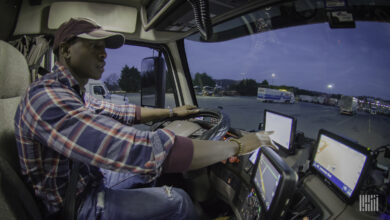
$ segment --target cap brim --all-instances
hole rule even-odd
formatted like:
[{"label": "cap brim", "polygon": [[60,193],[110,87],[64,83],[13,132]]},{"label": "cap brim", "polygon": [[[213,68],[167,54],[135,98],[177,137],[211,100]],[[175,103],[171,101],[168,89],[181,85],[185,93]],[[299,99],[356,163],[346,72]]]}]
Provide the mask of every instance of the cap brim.
[{"label": "cap brim", "polygon": [[84,39],[97,40],[104,40],[107,48],[115,49],[121,47],[124,43],[125,39],[123,35],[119,33],[115,33],[103,30],[104,29],[98,29],[91,32],[78,35],[76,36]]}]

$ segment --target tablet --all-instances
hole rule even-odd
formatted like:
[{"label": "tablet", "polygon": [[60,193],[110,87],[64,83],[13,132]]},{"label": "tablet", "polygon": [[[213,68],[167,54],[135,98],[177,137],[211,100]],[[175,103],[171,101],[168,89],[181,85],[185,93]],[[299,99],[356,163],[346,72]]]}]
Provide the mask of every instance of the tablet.
[{"label": "tablet", "polygon": [[347,203],[352,203],[355,199],[359,191],[362,181],[367,174],[367,172],[371,163],[370,151],[362,146],[352,141],[325,130],[321,129],[318,134],[317,143],[314,150],[311,166],[315,173],[319,175],[324,182],[343,200]]}]

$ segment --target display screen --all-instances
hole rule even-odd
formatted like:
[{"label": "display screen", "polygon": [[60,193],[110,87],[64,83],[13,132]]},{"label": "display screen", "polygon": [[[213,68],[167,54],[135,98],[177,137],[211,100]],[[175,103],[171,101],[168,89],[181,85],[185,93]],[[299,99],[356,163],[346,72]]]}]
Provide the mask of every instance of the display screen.
[{"label": "display screen", "polygon": [[265,110],[265,131],[274,131],[274,132],[270,137],[273,142],[279,147],[283,147],[284,149],[289,150],[291,147],[291,138],[293,134],[293,124],[294,120],[293,118]]},{"label": "display screen", "polygon": [[355,190],[361,175],[365,166],[367,162],[367,156],[344,143],[335,139],[324,134],[320,134],[319,137],[317,149],[314,156],[313,167],[319,172],[335,186],[343,192],[343,194],[350,198]]},{"label": "display screen", "polygon": [[260,197],[265,205],[266,210],[269,210],[270,207],[274,198],[280,181],[281,175],[266,156],[264,154],[260,154],[260,156],[257,169],[254,178],[254,182],[258,192],[259,192],[260,196]]}]

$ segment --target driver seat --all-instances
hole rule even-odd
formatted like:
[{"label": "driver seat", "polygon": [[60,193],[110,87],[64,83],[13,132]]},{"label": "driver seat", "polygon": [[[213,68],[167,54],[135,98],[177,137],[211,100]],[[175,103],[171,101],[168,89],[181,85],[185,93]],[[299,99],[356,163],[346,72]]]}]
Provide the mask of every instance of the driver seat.
[{"label": "driver seat", "polygon": [[32,194],[22,180],[20,173],[19,161],[14,130],[14,118],[16,110],[20,101],[31,81],[27,62],[24,56],[15,48],[9,44],[0,40],[0,129],[0,207],[1,219],[42,219],[38,206]]}]

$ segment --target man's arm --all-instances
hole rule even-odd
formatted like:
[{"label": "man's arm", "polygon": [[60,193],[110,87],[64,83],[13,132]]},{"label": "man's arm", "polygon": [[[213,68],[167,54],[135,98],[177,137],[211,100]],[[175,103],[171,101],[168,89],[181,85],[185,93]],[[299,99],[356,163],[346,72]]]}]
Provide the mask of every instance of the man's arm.
[{"label": "man's arm", "polygon": [[90,110],[96,114],[103,115],[107,116],[127,125],[131,125],[139,123],[141,119],[140,111],[140,107],[133,104],[116,104],[105,100],[101,100],[97,99],[88,93],[87,92],[84,96],[85,103],[85,107]]},{"label": "man's arm", "polygon": [[130,125],[140,123],[144,123],[156,120],[167,118],[174,116],[182,117],[199,112],[196,106],[188,105],[177,107],[172,109],[152,108],[140,107],[133,104],[116,104],[109,102],[105,100],[99,100],[95,98],[89,94],[84,95],[85,102],[85,106],[96,114],[104,115],[112,118],[125,124]]},{"label": "man's arm", "polygon": [[[241,155],[249,153],[262,146],[267,146],[274,147],[270,140],[269,135],[274,132],[266,132],[262,131],[255,133],[248,133],[246,132],[242,138],[235,140],[238,142],[213,141],[203,140],[199,140],[193,139],[192,142],[194,146],[193,158],[190,166],[190,170],[202,168],[221,161],[238,154]],[[242,146],[240,150],[239,144]]]},{"label": "man's arm", "polygon": [[38,140],[43,146],[47,146],[68,158],[74,159],[94,166],[117,171],[121,170],[158,176],[161,171],[163,162],[173,145],[176,138],[174,134],[168,130],[160,129],[155,132],[141,131],[123,124],[109,117],[93,113],[85,107],[81,99],[70,90],[57,85],[50,81],[45,84],[31,89],[28,96],[24,101],[24,116],[26,125],[31,128],[35,140]]},{"label": "man's arm", "polygon": [[193,139],[192,142],[194,146],[194,149],[192,161],[189,170],[193,170],[205,167],[221,161],[226,159],[236,154],[239,148],[237,144],[233,142],[215,141],[199,140]]},{"label": "man's arm", "polygon": [[150,121],[158,120],[175,116],[179,117],[183,117],[192,114],[198,113],[199,111],[196,106],[189,105],[185,105],[183,106],[178,107],[171,109],[151,108],[149,108],[141,107],[141,123],[149,122]]},{"label": "man's arm", "polygon": [[[186,138],[179,140],[172,149],[165,162],[164,169],[165,172],[180,172],[187,171],[181,168],[183,167],[188,167],[188,170],[193,170],[205,167],[221,161],[233,156],[241,155],[249,153],[262,146],[269,146],[274,147],[270,140],[269,136],[273,132],[268,132],[260,131],[262,132],[253,133],[245,132],[243,137],[230,142],[220,141],[199,140]],[[193,160],[188,161],[189,157]]]}]

